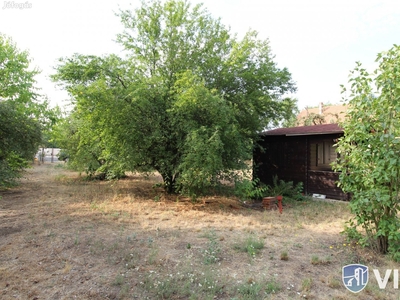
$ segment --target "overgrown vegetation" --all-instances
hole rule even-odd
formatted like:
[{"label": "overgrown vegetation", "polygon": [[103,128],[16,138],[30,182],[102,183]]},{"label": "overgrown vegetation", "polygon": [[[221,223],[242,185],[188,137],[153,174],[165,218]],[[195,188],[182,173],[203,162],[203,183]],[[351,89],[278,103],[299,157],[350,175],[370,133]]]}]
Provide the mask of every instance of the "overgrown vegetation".
[{"label": "overgrown vegetation", "polygon": [[370,246],[378,252],[384,254],[389,253],[395,260],[400,261],[400,224],[398,216],[399,210],[400,173],[400,46],[395,46],[388,51],[378,55],[377,60],[379,67],[374,73],[370,74],[358,62],[356,68],[351,73],[351,95],[348,101],[349,108],[346,120],[341,124],[344,129],[345,134],[337,144],[337,150],[341,158],[335,166],[336,171],[340,171],[340,187],[346,192],[351,193],[352,199],[350,206],[354,217],[348,222],[346,231],[350,237],[355,239],[363,245]]},{"label": "overgrown vegetation", "polygon": [[292,181],[285,182],[284,180],[280,180],[277,176],[273,176],[273,185],[266,185],[257,178],[251,180],[244,178],[235,181],[234,195],[238,197],[241,201],[248,200],[259,200],[264,197],[269,196],[277,196],[279,195],[287,197],[294,200],[304,200],[303,191],[303,184],[304,183],[300,182],[295,185]]},{"label": "overgrown vegetation", "polygon": [[275,175],[273,178],[273,183],[271,186],[267,186],[266,190],[266,194],[270,196],[275,196],[280,195],[288,197],[292,199],[299,200],[303,199],[302,195],[303,189],[303,183],[301,182],[297,183],[299,184],[294,185],[293,181],[284,182],[286,181],[280,179]]},{"label": "overgrown vegetation", "polygon": [[14,184],[16,179],[20,177],[21,171],[29,166],[29,161],[31,161],[38,148],[39,143],[41,140],[41,132],[39,123],[16,109],[7,101],[3,102],[0,102],[0,187],[8,187]]},{"label": "overgrown vegetation", "polygon": [[244,178],[235,181],[234,191],[234,195],[237,197],[242,201],[258,199],[261,199],[265,194],[267,188],[264,184],[260,183],[259,179],[255,178],[256,179],[251,180]]}]

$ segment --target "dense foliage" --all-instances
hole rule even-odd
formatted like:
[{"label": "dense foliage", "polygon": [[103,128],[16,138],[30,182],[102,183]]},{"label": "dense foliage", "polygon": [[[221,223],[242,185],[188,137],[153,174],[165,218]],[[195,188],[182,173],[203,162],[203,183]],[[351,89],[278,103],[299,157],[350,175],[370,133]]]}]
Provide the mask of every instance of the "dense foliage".
[{"label": "dense foliage", "polygon": [[38,117],[46,106],[46,103],[42,103],[34,102],[37,96],[34,85],[35,82],[34,77],[38,71],[29,69],[29,60],[28,53],[24,51],[19,51],[11,39],[0,34],[0,187],[6,187],[14,183],[14,180],[19,177],[22,169],[28,166],[27,160],[32,160],[38,148],[41,138],[41,130]]},{"label": "dense foliage", "polygon": [[0,188],[9,186],[14,184],[16,178],[20,176],[22,170],[29,166],[27,161],[32,161],[34,155],[37,151],[39,143],[41,139],[41,132],[39,123],[16,109],[6,101],[0,102]]},{"label": "dense foliage", "polygon": [[[340,179],[340,184],[343,190],[352,194],[352,200],[350,204],[354,217],[349,223],[347,232],[364,244],[368,244],[381,253],[391,253],[396,260],[400,260],[400,238],[398,213],[399,209],[400,163],[400,46],[395,46],[389,51],[378,55],[379,68],[371,75],[359,63],[352,73],[348,116],[342,125],[345,133],[344,137],[340,139],[337,145],[337,150],[341,157],[335,168],[341,172]],[[358,230],[364,231],[363,236]]]},{"label": "dense foliage", "polygon": [[103,57],[78,55],[62,59],[53,78],[65,87],[72,97],[75,105],[74,111],[59,129],[61,147],[68,149],[71,164],[83,170],[94,173],[99,171],[116,178],[127,170],[156,170],[161,174],[168,192],[184,191],[196,194],[217,183],[220,179],[233,176],[232,170],[244,169],[246,160],[251,159],[253,143],[258,132],[274,123],[278,123],[293,111],[295,101],[283,96],[296,90],[288,70],[277,67],[268,42],[257,39],[257,32],[249,31],[242,40],[237,40],[219,20],[213,19],[201,5],[192,6],[186,1],[153,1],[142,3],[141,7],[133,11],[121,11],[119,15],[126,30],[118,36],[118,42],[126,49],[127,56],[123,59],[114,55]]},{"label": "dense foliage", "polygon": [[28,52],[19,50],[10,38],[0,34],[0,100],[4,101],[7,100],[19,107],[20,109],[24,107],[33,110],[33,104],[32,100],[38,96],[38,95],[34,86],[35,82],[34,77],[38,72],[36,69],[30,70],[29,65],[30,62]]}]

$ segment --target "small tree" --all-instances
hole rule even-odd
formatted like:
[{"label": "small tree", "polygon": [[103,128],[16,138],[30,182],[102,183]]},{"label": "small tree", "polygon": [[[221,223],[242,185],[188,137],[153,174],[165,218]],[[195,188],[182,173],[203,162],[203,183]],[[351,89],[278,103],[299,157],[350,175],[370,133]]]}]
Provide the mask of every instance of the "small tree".
[{"label": "small tree", "polygon": [[[336,171],[341,171],[340,178],[340,185],[344,191],[352,194],[351,209],[354,216],[348,223],[347,232],[364,244],[370,246],[382,254],[391,253],[396,260],[400,260],[400,239],[398,214],[399,208],[400,161],[400,46],[394,46],[390,51],[378,55],[379,68],[371,75],[358,62],[355,70],[351,72],[351,91],[348,114],[342,125],[345,135],[338,141],[337,150],[341,158],[335,166]],[[359,233],[360,228],[364,234]]]}]

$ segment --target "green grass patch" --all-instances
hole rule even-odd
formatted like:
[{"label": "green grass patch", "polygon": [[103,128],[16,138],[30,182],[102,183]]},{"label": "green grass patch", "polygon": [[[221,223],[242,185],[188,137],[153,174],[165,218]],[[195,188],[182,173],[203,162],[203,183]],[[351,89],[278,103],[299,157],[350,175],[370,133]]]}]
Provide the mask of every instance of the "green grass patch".
[{"label": "green grass patch", "polygon": [[264,242],[261,238],[257,238],[253,235],[249,235],[246,239],[239,242],[234,245],[234,249],[243,252],[247,253],[250,257],[254,258],[264,247]]}]

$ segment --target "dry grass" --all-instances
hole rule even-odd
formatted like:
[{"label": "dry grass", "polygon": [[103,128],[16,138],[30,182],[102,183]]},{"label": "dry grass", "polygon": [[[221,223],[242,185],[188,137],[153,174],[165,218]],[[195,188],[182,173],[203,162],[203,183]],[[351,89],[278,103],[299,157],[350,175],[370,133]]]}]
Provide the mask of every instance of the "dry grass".
[{"label": "dry grass", "polygon": [[184,197],[166,195],[153,185],[161,179],[156,176],[145,177],[134,175],[117,182],[84,181],[76,173],[65,170],[57,165],[41,165],[29,170],[20,187],[0,193],[0,299],[248,299],[396,299],[395,290],[380,291],[374,281],[359,296],[348,292],[341,283],[341,269],[343,265],[360,262],[376,267],[385,268],[391,263],[370,252],[347,243],[339,233],[349,216],[347,204],[308,201],[287,203],[282,214],[275,211],[258,211],[242,207],[236,199],[216,196],[204,198],[195,203]]}]

